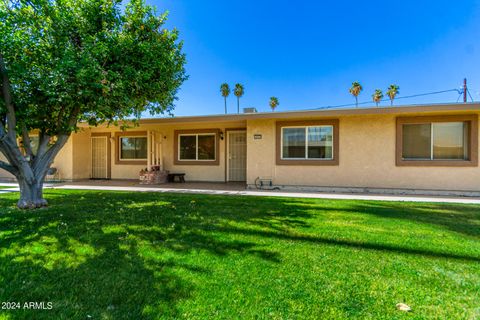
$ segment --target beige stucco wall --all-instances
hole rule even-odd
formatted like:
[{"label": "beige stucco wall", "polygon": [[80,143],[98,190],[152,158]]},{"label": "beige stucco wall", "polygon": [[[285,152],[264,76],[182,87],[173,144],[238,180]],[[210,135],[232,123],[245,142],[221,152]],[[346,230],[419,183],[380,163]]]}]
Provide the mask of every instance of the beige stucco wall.
[{"label": "beige stucco wall", "polygon": [[66,180],[72,180],[73,178],[72,174],[73,166],[73,139],[74,138],[70,137],[64,146],[57,155],[51,167],[55,167],[58,171],[58,175],[59,179]]},{"label": "beige stucco wall", "polygon": [[72,171],[71,175],[73,180],[86,179],[90,178],[91,168],[91,142],[90,129],[85,128],[72,135],[72,146],[73,144],[72,153]]},{"label": "beige stucco wall", "polygon": [[[339,143],[340,160],[338,166],[306,166],[276,165],[275,127],[277,119],[256,119],[236,121],[206,121],[153,124],[144,124],[129,131],[139,131],[156,130],[162,137],[164,167],[171,172],[184,172],[188,181],[225,181],[225,140],[219,140],[219,164],[207,166],[203,165],[174,165],[174,131],[189,129],[219,129],[225,134],[227,128],[247,128],[247,183],[253,185],[257,177],[271,177],[275,185],[284,186],[349,187],[449,190],[468,191],[480,191],[480,167],[396,167],[395,162],[395,133],[396,114],[356,115],[329,116],[329,119],[339,119],[340,138]],[[110,132],[112,137],[120,129],[114,128],[85,128],[72,136],[56,158],[53,166],[58,169],[60,178],[67,180],[89,179],[91,174],[91,150],[90,139],[91,133]],[[110,138],[111,150],[111,179],[138,179],[138,172],[147,165],[128,165],[115,163],[116,155],[115,140]],[[402,116],[430,115],[450,115],[464,113],[473,113],[473,111],[437,112],[427,113],[403,113]],[[320,117],[313,118],[291,118],[288,120],[302,120],[323,119]],[[11,177],[8,173],[0,169],[0,178]],[[254,139],[254,134],[261,134],[263,139]]]},{"label": "beige stucco wall", "polygon": [[[171,172],[177,172],[186,173],[186,179],[189,181],[210,181],[225,182],[225,139],[219,141],[219,165],[174,165],[174,130],[201,129],[220,129],[225,135],[225,130],[229,128],[245,128],[245,122],[239,121],[235,122],[217,122],[213,123],[209,122],[193,123],[165,124],[148,124],[126,130],[129,131],[142,131],[153,130],[159,132],[162,139],[162,146],[164,163],[164,167]],[[116,164],[115,143],[118,143],[112,139],[111,144],[111,179],[138,179],[140,170],[146,167],[146,165]],[[112,137],[114,137],[114,133],[119,131],[119,128],[92,128],[91,133],[110,132]],[[90,172],[90,167],[87,167],[87,162],[83,161],[78,163],[78,169],[76,168],[79,172]]]},{"label": "beige stucco wall", "polygon": [[[272,177],[274,185],[290,186],[351,187],[384,188],[480,191],[480,167],[396,167],[395,158],[396,115],[390,115],[339,116],[340,144],[340,162],[338,166],[306,166],[276,165],[275,156],[275,120],[247,120],[247,184],[254,184],[257,177]],[[254,140],[254,134],[262,134],[262,140]]]}]

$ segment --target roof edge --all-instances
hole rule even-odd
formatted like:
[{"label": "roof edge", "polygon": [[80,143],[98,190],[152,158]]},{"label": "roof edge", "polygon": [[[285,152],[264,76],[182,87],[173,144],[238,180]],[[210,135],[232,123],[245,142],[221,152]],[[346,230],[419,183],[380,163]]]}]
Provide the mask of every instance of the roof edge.
[{"label": "roof edge", "polygon": [[[229,114],[204,115],[196,116],[185,116],[157,118],[146,118],[138,120],[140,124],[182,123],[193,122],[207,122],[211,121],[224,122],[244,121],[258,119],[281,119],[311,117],[332,117],[337,116],[360,115],[400,114],[411,113],[424,113],[435,112],[458,111],[480,111],[480,103],[473,103],[428,104],[410,105],[399,106],[356,108],[335,108],[295,110],[280,112],[265,112],[251,113]],[[89,126],[85,124],[82,126]]]}]

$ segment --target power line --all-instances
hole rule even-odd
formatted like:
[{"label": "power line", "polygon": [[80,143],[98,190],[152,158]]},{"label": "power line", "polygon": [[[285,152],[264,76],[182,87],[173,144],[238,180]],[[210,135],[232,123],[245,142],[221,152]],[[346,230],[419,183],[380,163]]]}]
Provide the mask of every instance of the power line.
[{"label": "power line", "polygon": [[[406,96],[395,98],[397,100],[401,99],[412,98],[417,97],[430,95],[439,94],[443,93],[456,91],[458,93],[461,91],[457,89],[448,89],[450,90],[446,90],[434,92],[420,94],[410,95],[411,96]],[[384,99],[387,100],[389,99]]]},{"label": "power line", "polygon": [[472,102],[474,102],[473,98],[470,93],[470,91],[471,90],[467,89],[467,93],[470,98]]},{"label": "power line", "polygon": [[[444,90],[425,93],[417,94],[406,96],[400,96],[395,98],[395,100],[405,99],[418,97],[432,95],[445,93],[450,92],[457,92],[460,96],[462,93],[462,91],[458,89],[447,89],[449,90]],[[339,108],[353,106],[369,104],[373,103],[369,101],[364,101],[366,102],[361,102],[357,104],[353,103],[339,105],[322,107],[316,108],[317,109],[322,109]],[[390,101],[390,99],[386,98],[379,101],[380,102]],[[467,91],[473,103],[473,99],[470,94],[468,88]]]},{"label": "power line", "polygon": [[457,104],[460,99],[462,95],[462,93],[460,92],[457,98],[456,102]]}]

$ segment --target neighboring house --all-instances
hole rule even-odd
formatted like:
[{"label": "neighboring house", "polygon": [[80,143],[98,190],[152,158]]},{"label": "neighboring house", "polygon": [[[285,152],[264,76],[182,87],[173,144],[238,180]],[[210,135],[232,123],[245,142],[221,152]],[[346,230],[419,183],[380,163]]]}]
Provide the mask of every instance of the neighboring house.
[{"label": "neighboring house", "polygon": [[[480,111],[480,104],[463,104],[420,105],[379,108],[327,109],[300,111],[234,114],[150,119],[140,120],[140,126],[123,131],[115,127],[83,127],[80,132],[73,134],[64,148],[57,157],[53,166],[57,168],[61,178],[67,180],[97,178],[120,179],[139,179],[139,170],[156,165],[172,172],[185,173],[186,181],[245,181],[248,186],[254,186],[261,179],[279,188],[296,186],[316,188],[358,188],[410,190],[446,190],[480,193],[480,169],[478,165],[478,122]],[[8,177],[7,172],[0,172],[0,176]]]}]

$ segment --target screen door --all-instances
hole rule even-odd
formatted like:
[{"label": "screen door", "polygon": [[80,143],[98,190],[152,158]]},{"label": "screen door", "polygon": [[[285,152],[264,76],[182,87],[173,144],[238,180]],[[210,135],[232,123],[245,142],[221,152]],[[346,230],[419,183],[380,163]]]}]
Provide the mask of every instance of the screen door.
[{"label": "screen door", "polygon": [[104,136],[100,136],[96,137],[91,137],[92,155],[92,179],[108,179],[108,163],[107,148],[108,138]]},{"label": "screen door", "polygon": [[228,133],[227,137],[228,151],[227,171],[228,175],[227,177],[227,181],[246,181],[246,153],[247,149],[246,142],[246,131],[227,131]]}]

